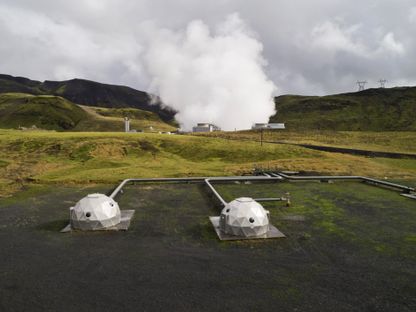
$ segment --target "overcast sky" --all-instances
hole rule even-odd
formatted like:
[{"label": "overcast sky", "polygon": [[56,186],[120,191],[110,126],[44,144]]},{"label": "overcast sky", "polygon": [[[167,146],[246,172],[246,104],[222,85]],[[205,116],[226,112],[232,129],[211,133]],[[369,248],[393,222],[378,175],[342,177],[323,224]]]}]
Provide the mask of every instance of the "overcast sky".
[{"label": "overcast sky", "polygon": [[380,77],[389,80],[387,86],[406,85],[416,85],[416,1],[411,0],[255,0],[74,0],[0,0],[0,73],[18,75],[40,80],[62,80],[76,77],[117,84],[124,84],[142,90],[149,90],[152,82],[152,75],[146,63],[149,38],[165,29],[177,34],[186,30],[191,21],[199,20],[210,29],[215,29],[235,12],[243,22],[246,31],[262,45],[263,66],[266,75],[276,86],[275,93],[324,94],[356,90],[356,80],[368,80],[368,87],[375,87]]}]

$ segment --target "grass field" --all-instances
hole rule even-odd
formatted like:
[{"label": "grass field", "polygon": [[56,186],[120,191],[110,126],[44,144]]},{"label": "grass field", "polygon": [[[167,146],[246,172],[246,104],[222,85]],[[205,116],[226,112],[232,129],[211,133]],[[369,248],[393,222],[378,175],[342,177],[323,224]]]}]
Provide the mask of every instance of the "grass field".
[{"label": "grass field", "polygon": [[[384,132],[348,131],[308,130],[310,131],[289,131],[285,130],[271,131],[264,130],[262,138],[266,141],[272,141],[288,143],[318,145],[350,148],[377,151],[405,153],[412,153],[416,154],[416,132],[395,131]],[[206,134],[199,134],[197,135],[239,140],[260,140],[260,131],[241,131],[237,132],[218,132]]]},{"label": "grass field", "polygon": [[[222,175],[237,175],[251,171],[256,166],[275,168],[281,170],[293,170],[315,172],[330,174],[350,174],[393,179],[414,179],[416,175],[416,160],[373,158],[326,152],[314,151],[300,147],[284,144],[266,144],[262,146],[257,142],[200,136],[170,135],[147,133],[117,133],[30,131],[0,130],[0,194],[6,196],[27,183],[49,184],[54,183],[64,184],[69,183],[83,184],[104,183],[114,183],[124,178],[139,177],[217,176]],[[353,143],[356,135],[346,135]],[[298,141],[302,134],[298,134],[291,139]],[[400,150],[406,150],[403,142]],[[399,138],[405,143],[407,137]],[[366,134],[371,138],[371,133]]]}]

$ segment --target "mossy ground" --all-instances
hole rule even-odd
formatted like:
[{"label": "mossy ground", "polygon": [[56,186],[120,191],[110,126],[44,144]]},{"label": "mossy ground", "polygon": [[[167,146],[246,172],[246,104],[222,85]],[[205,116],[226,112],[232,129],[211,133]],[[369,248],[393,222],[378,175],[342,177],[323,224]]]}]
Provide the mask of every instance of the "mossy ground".
[{"label": "mossy ground", "polygon": [[[333,184],[313,182],[280,182],[255,184],[215,184],[226,201],[241,196],[263,197],[280,195],[290,192],[293,203],[289,208],[278,202],[265,205],[271,214],[271,222],[288,236],[283,239],[219,242],[207,217],[218,214],[220,210],[206,188],[200,184],[138,185],[127,186],[117,199],[122,209],[134,209],[136,213],[128,232],[110,233],[103,232],[62,234],[58,232],[68,221],[68,207],[87,194],[94,192],[109,193],[113,186],[30,186],[13,197],[0,200],[0,242],[2,247],[0,289],[0,307],[2,311],[25,310],[38,311],[64,309],[71,311],[106,310],[122,309],[129,310],[213,311],[220,307],[230,311],[253,310],[311,311],[414,311],[416,305],[414,280],[416,211],[413,200],[402,197],[396,192],[356,182],[338,182]],[[304,221],[293,221],[287,216],[304,216]]]}]

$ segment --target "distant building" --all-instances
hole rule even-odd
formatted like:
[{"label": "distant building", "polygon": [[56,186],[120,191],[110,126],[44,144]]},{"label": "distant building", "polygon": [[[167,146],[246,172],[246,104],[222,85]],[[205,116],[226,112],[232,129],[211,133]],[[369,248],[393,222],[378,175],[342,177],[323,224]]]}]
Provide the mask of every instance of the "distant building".
[{"label": "distant building", "polygon": [[252,127],[253,130],[268,129],[268,130],[281,129],[285,129],[285,124],[283,123],[255,123]]},{"label": "distant building", "polygon": [[197,126],[193,127],[193,132],[207,132],[220,131],[221,129],[221,128],[213,124],[209,123],[198,123]]}]

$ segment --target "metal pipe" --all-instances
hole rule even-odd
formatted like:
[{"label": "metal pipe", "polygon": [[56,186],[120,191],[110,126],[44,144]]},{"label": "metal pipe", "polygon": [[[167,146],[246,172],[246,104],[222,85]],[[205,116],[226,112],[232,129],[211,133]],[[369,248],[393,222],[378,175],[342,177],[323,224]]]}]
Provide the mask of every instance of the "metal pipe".
[{"label": "metal pipe", "polygon": [[[114,190],[109,197],[114,199],[117,195],[127,183],[133,182],[146,183],[161,183],[170,182],[185,183],[189,182],[202,183],[206,183],[205,180],[209,179],[208,183],[209,183],[208,187],[213,188],[213,187],[210,181],[226,182],[237,181],[264,181],[268,180],[277,181],[281,181],[283,178],[279,177],[253,176],[236,176],[232,177],[200,177],[178,178],[140,178],[126,179],[121,182]],[[221,202],[225,201],[222,198]],[[215,190],[214,194],[216,195],[215,192],[218,194]]]},{"label": "metal pipe", "polygon": [[278,177],[282,179],[284,179],[282,177],[275,173],[271,172],[268,173],[273,177]]},{"label": "metal pipe", "polygon": [[389,182],[374,179],[360,176],[291,176],[279,172],[271,174],[274,176],[245,176],[223,177],[199,177],[177,178],[140,178],[126,179],[120,183],[112,193],[111,192],[110,198],[115,198],[117,195],[127,183],[133,182],[146,183],[163,183],[167,182],[186,183],[192,182],[197,183],[205,183],[219,200],[223,205],[227,203],[225,201],[218,193],[210,182],[213,181],[223,182],[240,181],[282,181],[282,178],[288,180],[306,181],[317,180],[356,180],[386,186],[393,188],[399,189],[408,193],[415,192],[414,188],[409,187]]},{"label": "metal pipe", "polygon": [[205,183],[210,189],[217,198],[221,203],[224,206],[226,206],[227,203],[216,190],[212,185],[209,178],[208,178],[204,180]]},{"label": "metal pipe", "polygon": [[413,188],[385,181],[370,178],[361,176],[292,176],[281,173],[278,172],[277,174],[286,179],[291,180],[305,181],[310,180],[356,180],[364,182],[368,182],[393,188],[399,189],[399,190],[407,192],[412,192],[416,190]]},{"label": "metal pipe", "polygon": [[207,178],[205,177],[192,177],[188,178],[137,178],[127,179],[123,180],[111,194],[109,197],[114,199],[117,195],[127,183],[133,182],[146,183],[151,183],[176,182],[180,183],[191,182],[202,182]]},{"label": "metal pipe", "polygon": [[256,198],[252,199],[258,202],[262,202],[277,201],[285,201],[288,199],[280,197],[278,198]]}]

